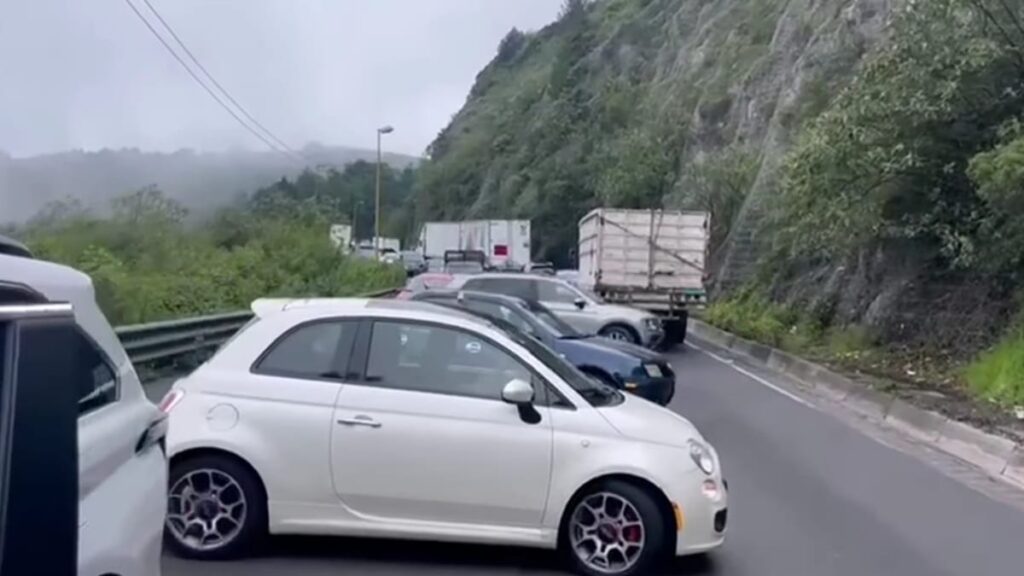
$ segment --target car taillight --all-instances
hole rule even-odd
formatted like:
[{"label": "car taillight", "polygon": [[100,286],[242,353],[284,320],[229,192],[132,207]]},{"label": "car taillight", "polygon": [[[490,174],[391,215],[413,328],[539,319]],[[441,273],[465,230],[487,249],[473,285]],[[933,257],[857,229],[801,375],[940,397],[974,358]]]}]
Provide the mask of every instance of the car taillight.
[{"label": "car taillight", "polygon": [[165,414],[169,414],[180,402],[185,397],[185,391],[178,389],[172,389],[165,395],[158,405],[158,409]]}]

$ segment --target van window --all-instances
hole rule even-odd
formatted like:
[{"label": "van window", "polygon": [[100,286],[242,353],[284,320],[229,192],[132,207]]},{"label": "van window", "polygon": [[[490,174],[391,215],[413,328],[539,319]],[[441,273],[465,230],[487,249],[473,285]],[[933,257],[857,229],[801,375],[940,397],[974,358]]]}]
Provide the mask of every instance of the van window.
[{"label": "van window", "polygon": [[77,330],[75,340],[75,346],[77,354],[77,363],[76,378],[78,382],[79,398],[79,416],[87,414],[117,401],[119,396],[119,388],[116,372],[104,354],[95,343],[81,332]]}]

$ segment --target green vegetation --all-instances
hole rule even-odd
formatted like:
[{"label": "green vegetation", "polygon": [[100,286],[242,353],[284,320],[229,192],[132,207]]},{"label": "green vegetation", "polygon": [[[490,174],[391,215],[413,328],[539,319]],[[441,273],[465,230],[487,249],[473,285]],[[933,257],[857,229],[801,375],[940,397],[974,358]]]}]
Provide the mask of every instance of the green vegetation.
[{"label": "green vegetation", "polygon": [[[372,232],[372,205],[366,192],[373,166],[358,162],[341,173],[331,172],[324,177],[308,172],[293,181],[283,180],[199,223],[186,222],[186,209],[153,187],[114,200],[107,215],[92,214],[74,202],[53,203],[17,232],[42,258],[72,265],[93,277],[99,303],[113,324],[120,325],[246,308],[256,298],[267,296],[347,296],[395,286],[404,280],[403,269],[341,256],[328,239],[329,224],[350,221],[354,199],[366,199],[357,213],[365,237]],[[392,191],[386,204],[396,210],[385,231],[399,232],[404,224],[399,195],[411,191],[411,174],[388,174]]]},{"label": "green vegetation", "polygon": [[709,306],[704,316],[707,321],[714,325],[743,337],[778,347],[782,346],[791,330],[796,324],[797,316],[787,309],[753,293],[749,292],[733,298],[720,300]]},{"label": "green vegetation", "polygon": [[1024,406],[1024,328],[1019,322],[994,349],[985,352],[965,369],[965,375],[974,393],[981,397],[995,402],[1005,407]]},{"label": "green vegetation", "polygon": [[1018,270],[1024,251],[1024,237],[1007,233],[1007,221],[1020,221],[1020,187],[1014,188],[1014,168],[1024,161],[1012,140],[993,152],[1002,135],[1017,134],[1015,121],[1024,110],[1021,79],[1024,68],[1020,49],[1024,44],[1024,28],[1020,27],[1022,8],[1008,14],[1005,3],[983,0],[934,0],[909,3],[895,15],[890,41],[873,57],[845,92],[810,126],[788,157],[783,175],[777,243],[788,260],[797,261],[820,257],[838,259],[869,246],[908,240],[922,253],[933,255],[935,269],[968,269],[1000,275]]},{"label": "green vegetation", "polygon": [[780,305],[758,295],[758,291],[748,289],[732,297],[719,300],[708,307],[703,317],[707,322],[740,336],[791,352],[828,361],[843,362],[859,359],[876,351],[877,343],[867,328],[855,325],[827,327],[807,313],[791,307]]}]

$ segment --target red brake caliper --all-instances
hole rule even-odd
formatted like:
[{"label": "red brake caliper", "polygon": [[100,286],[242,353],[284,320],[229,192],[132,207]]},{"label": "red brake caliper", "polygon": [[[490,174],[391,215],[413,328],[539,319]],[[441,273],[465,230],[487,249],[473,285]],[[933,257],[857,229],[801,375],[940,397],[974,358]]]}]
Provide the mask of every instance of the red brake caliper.
[{"label": "red brake caliper", "polygon": [[640,527],[636,526],[629,526],[623,529],[623,539],[629,542],[639,542],[641,533]]}]

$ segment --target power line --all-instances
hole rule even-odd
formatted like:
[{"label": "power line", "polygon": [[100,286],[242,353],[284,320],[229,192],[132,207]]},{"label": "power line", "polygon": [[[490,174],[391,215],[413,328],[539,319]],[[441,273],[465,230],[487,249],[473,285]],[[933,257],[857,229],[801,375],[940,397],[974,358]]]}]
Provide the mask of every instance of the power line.
[{"label": "power line", "polygon": [[136,15],[167,50],[202,88],[242,126],[273,150],[293,159],[290,155],[248,124],[215,93],[186,63],[157,31],[133,3],[131,0],[124,0]]},{"label": "power line", "polygon": [[212,83],[242,114],[265,134],[282,148],[301,159],[302,155],[291,148],[250,114],[215,78],[201,63],[183,42],[173,29],[152,4],[149,0],[142,0],[188,57],[196,66]]}]

